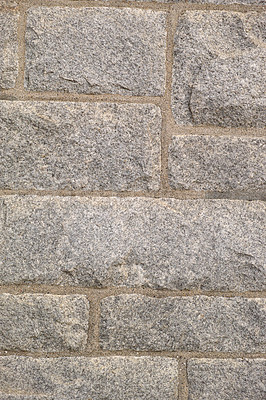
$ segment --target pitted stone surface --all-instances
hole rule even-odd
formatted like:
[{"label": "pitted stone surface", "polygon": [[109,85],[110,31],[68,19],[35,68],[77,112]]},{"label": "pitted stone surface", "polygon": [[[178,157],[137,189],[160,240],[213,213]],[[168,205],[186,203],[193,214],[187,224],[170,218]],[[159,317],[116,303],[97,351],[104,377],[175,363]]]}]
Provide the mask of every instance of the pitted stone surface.
[{"label": "pitted stone surface", "polygon": [[36,189],[125,190],[157,190],[160,186],[160,155],[161,113],[159,107],[148,104],[82,103],[60,102],[0,101],[0,116],[1,160],[0,187],[8,189]]},{"label": "pitted stone surface", "polygon": [[188,361],[187,372],[188,372],[189,400],[230,400],[228,399],[241,400],[245,399],[252,400],[264,400],[266,388],[266,359],[231,359],[227,360],[193,359]]},{"label": "pitted stone surface", "polygon": [[14,394],[1,394],[0,392],[1,396],[1,400],[54,400],[54,398],[53,397],[49,397],[44,395],[38,396],[32,395]]},{"label": "pitted stone surface", "polygon": [[169,149],[169,178],[171,187],[178,189],[209,190],[223,191],[238,190],[248,191],[257,190],[266,191],[266,140],[262,137],[228,137],[188,135],[186,136],[173,136]]},{"label": "pitted stone surface", "polygon": [[0,93],[2,89],[7,89],[15,87],[16,80],[18,73],[18,39],[17,35],[18,23],[18,14],[6,13],[0,11]]},{"label": "pitted stone surface", "polygon": [[84,295],[68,295],[32,294],[17,295],[7,294],[0,294],[0,350],[45,351],[53,352],[66,350],[71,351],[85,350],[87,339],[89,312],[89,303]]},{"label": "pitted stone surface", "polygon": [[[42,400],[44,395],[45,400],[142,400],[178,400],[178,361],[175,359],[159,357],[109,357],[87,358],[83,357],[59,358],[37,358],[10,356],[0,358],[1,375],[0,380],[0,395],[10,392],[14,393],[12,400]],[[22,392],[26,393],[26,397],[20,397]],[[33,398],[27,397],[28,392]]]},{"label": "pitted stone surface", "polygon": [[213,4],[233,4],[252,5],[265,5],[265,0],[189,0],[189,3],[199,3],[204,4],[208,3]]},{"label": "pitted stone surface", "polygon": [[35,395],[11,394],[1,394],[0,392],[1,396],[1,400],[54,400],[54,398],[43,395],[37,396],[39,395]]},{"label": "pitted stone surface", "polygon": [[263,38],[265,34],[265,14],[255,13],[242,13],[216,10],[214,11],[188,11],[181,16],[178,23],[174,41],[174,58],[172,96],[172,109],[175,120],[179,124],[210,125],[217,125],[227,127],[264,127],[266,122],[265,111],[265,83],[266,79],[265,68],[265,49]]},{"label": "pitted stone surface", "polygon": [[119,295],[103,299],[101,303],[101,321],[100,340],[102,349],[114,350],[131,349],[141,351],[186,351],[255,352],[264,351],[264,328],[266,320],[265,305],[265,299],[254,298],[250,299],[244,298],[231,298],[206,296],[184,297],[152,298],[139,295]]},{"label": "pitted stone surface", "polygon": [[0,0],[0,8],[3,7],[16,7],[18,5],[18,1],[12,0]]},{"label": "pitted stone surface", "polygon": [[26,64],[25,85],[27,89],[35,90],[64,91],[82,93],[113,93],[127,95],[142,95],[159,96],[163,95],[165,88],[165,56],[166,42],[165,13],[156,11],[124,8],[120,9],[110,8],[41,8],[31,8],[28,12],[26,35]]},{"label": "pitted stone surface", "polygon": [[[234,4],[253,5],[263,5],[265,4],[265,0],[188,0],[189,3],[199,3],[204,4],[208,3],[213,4]],[[153,0],[153,2],[164,3],[178,3],[183,1],[181,0]],[[140,2],[138,1],[145,2],[149,2],[152,0],[126,0],[130,3],[131,2]]]},{"label": "pitted stone surface", "polygon": [[29,283],[107,287],[116,286],[180,289],[228,290],[262,290],[265,286],[265,253],[263,247],[265,240],[265,203],[258,201],[198,200],[186,200],[139,198],[103,198],[32,196],[2,196],[3,201],[1,222],[3,226],[1,235],[3,242],[1,253],[0,283],[5,284]]}]

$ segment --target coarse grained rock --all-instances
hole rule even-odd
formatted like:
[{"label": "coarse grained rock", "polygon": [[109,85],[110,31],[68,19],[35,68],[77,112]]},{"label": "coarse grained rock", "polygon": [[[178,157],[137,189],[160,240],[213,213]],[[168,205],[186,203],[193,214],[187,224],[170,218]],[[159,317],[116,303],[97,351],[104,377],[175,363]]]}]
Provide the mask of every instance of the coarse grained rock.
[{"label": "coarse grained rock", "polygon": [[[12,390],[13,400],[42,400],[44,395],[45,400],[159,400],[165,399],[172,400],[178,400],[178,361],[172,358],[162,357],[101,357],[95,358],[78,357],[38,358],[11,356],[0,358],[1,375],[0,380],[0,395]],[[27,397],[28,393],[32,396],[37,396],[32,399]],[[21,392],[26,394],[25,398],[21,397]]]},{"label": "coarse grained rock", "polygon": [[42,395],[39,396],[37,395],[12,394],[1,394],[0,392],[1,396],[1,400],[53,400],[53,397]]},{"label": "coarse grained rock", "polygon": [[140,351],[191,351],[212,352],[216,351],[223,352],[263,352],[264,346],[264,328],[266,320],[265,305],[265,299],[233,297],[231,298],[206,296],[153,298],[140,295],[130,295],[126,294],[104,298],[101,302],[101,318],[100,341],[102,349],[115,350],[129,349]]},{"label": "coarse grained rock", "polygon": [[212,359],[192,359],[188,361],[187,370],[188,374],[189,400],[213,400],[214,398],[218,400],[227,400],[229,399],[240,400],[246,399],[251,400],[261,400],[265,399],[266,375],[266,359],[222,359],[218,360]]},{"label": "coarse grained rock", "polygon": [[247,54],[241,55],[232,58],[220,59],[220,58],[210,61],[207,65],[203,65],[194,81],[190,101],[190,107],[192,114],[193,123],[199,125],[209,124],[227,127],[227,126],[240,127],[263,127],[266,125],[265,108],[266,101],[265,90],[266,75],[265,70],[266,52],[261,49],[257,49]]},{"label": "coarse grained rock", "polygon": [[196,3],[207,4],[207,3],[214,4],[218,4],[216,5],[223,4],[231,4],[250,5],[263,5],[265,4],[265,0],[188,0],[190,4],[191,3]]},{"label": "coarse grained rock", "polygon": [[210,11],[188,11],[181,16],[178,22],[174,42],[174,59],[172,93],[172,110],[176,123],[183,125],[216,125],[226,127],[264,127],[266,119],[264,110],[265,102],[265,83],[266,79],[265,68],[265,13],[254,12],[244,13],[225,11],[212,10]]},{"label": "coarse grained rock", "polygon": [[[265,4],[265,0],[188,0],[188,3],[199,3],[204,4],[208,3],[213,4],[234,4],[253,5],[263,5]],[[154,0],[151,2],[166,3],[174,3],[172,4],[178,3],[183,1],[181,0]],[[127,0],[129,3],[134,2],[150,2],[150,0]]]},{"label": "coarse grained rock", "polygon": [[35,351],[39,352],[44,351],[52,352],[59,351],[75,351],[84,350],[86,346],[89,316],[89,303],[84,295],[61,295],[39,294],[30,294],[16,295],[4,293],[0,295],[0,350],[6,350]]},{"label": "coarse grained rock", "polygon": [[241,137],[219,136],[195,135],[187,135],[185,136],[173,136],[170,144],[168,161],[169,169],[169,179],[171,187],[177,189],[209,190],[224,191],[237,190],[250,191],[255,190],[266,191],[266,140],[262,137]]},{"label": "coarse grained rock", "polygon": [[0,0],[0,8],[3,7],[8,7],[12,8],[17,6],[18,5],[18,1],[12,0]]},{"label": "coarse grained rock", "polygon": [[30,90],[38,91],[45,90],[95,94],[100,93],[109,93],[127,95],[140,95],[159,96],[163,95],[165,88],[166,30],[166,13],[157,11],[125,8],[105,8],[33,7],[27,12],[26,43],[26,60],[25,87]]},{"label": "coarse grained rock", "polygon": [[17,394],[5,394],[0,393],[1,395],[1,400],[54,400],[54,398],[49,396],[42,395],[38,396],[39,395]]},{"label": "coarse grained rock", "polygon": [[34,283],[39,284],[72,285],[104,287],[117,286],[178,289],[227,290],[262,290],[265,286],[265,253],[263,247],[265,240],[265,203],[260,201],[204,200],[186,200],[139,198],[93,197],[94,198],[59,196],[2,196],[2,240],[0,278],[2,284]]},{"label": "coarse grained rock", "polygon": [[0,152],[1,160],[0,187],[7,189],[47,189],[90,190],[157,190],[160,186],[160,168],[161,112],[157,106],[150,104],[82,103],[52,101],[47,102],[25,101],[0,101],[0,136],[2,145]]},{"label": "coarse grained rock", "polygon": [[17,37],[18,21],[19,15],[8,12],[0,12],[0,93],[2,89],[9,89],[14,87],[15,85],[18,73],[18,35]]}]

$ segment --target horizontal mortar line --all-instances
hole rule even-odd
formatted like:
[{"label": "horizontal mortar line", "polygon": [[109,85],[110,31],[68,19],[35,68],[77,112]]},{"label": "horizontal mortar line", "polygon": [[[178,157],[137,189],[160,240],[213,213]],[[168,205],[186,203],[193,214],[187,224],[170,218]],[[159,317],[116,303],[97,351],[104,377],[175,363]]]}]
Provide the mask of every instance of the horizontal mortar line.
[{"label": "horizontal mortar line", "polygon": [[176,124],[173,126],[168,127],[168,134],[173,137],[177,136],[191,136],[195,135],[200,136],[214,136],[218,137],[222,136],[241,137],[248,137],[252,138],[257,137],[266,137],[266,128],[259,128],[253,127],[255,128],[233,127],[221,127],[213,125],[194,125],[188,126],[184,125],[184,126]]},{"label": "horizontal mortar line", "polygon": [[137,198],[141,197],[150,198],[160,198],[164,197],[175,198],[182,197],[191,198],[195,199],[204,197],[204,192],[184,191],[176,191],[171,192],[167,191],[147,192],[137,192],[129,191],[125,192],[113,191],[98,191],[76,190],[38,190],[32,189],[20,190],[4,189],[0,189],[0,196],[19,195],[25,195],[48,196],[57,196],[66,197],[70,196],[87,197],[124,197]]},{"label": "horizontal mortar line", "polygon": [[[122,8],[141,9],[146,10],[165,11],[169,11],[175,3],[164,3],[149,1],[142,1],[134,2],[136,1],[114,0],[109,0],[107,4],[106,1],[96,0],[55,0],[52,2],[49,0],[31,0],[19,4],[16,9],[24,8],[28,9],[32,7],[43,7],[52,8],[54,7],[71,8],[75,9],[87,7],[90,8]],[[179,5],[179,8],[186,7],[186,3],[182,1]]]},{"label": "horizontal mortar line", "polygon": [[39,284],[19,284],[0,285],[0,293],[21,294],[53,294],[57,295],[72,294],[82,294],[87,296],[89,300],[94,301],[100,300],[110,296],[123,295],[131,295],[133,294],[156,298],[179,297],[207,296],[210,297],[223,297],[262,298],[266,297],[266,290],[248,291],[235,291],[201,290],[183,290],[161,289],[142,288],[114,287],[105,287],[101,288],[76,286],[62,286]]},{"label": "horizontal mortar line", "polygon": [[15,356],[13,355],[37,358],[45,357],[46,358],[71,357],[69,358],[78,357],[85,357],[89,358],[98,357],[111,357],[115,356],[132,357],[156,357],[179,358],[181,357],[187,359],[195,358],[222,359],[231,359],[244,358],[253,359],[266,357],[266,353],[260,352],[261,353],[233,352],[207,352],[185,351],[170,351],[166,350],[156,351],[116,350],[98,350],[75,352],[69,352],[65,351],[59,352],[35,352],[16,350],[0,350],[0,357]]},{"label": "horizontal mortar line", "polygon": [[146,2],[126,1],[119,1],[111,0],[107,5],[105,1],[89,0],[56,0],[52,2],[49,0],[32,0],[30,1],[22,2],[17,6],[17,10],[21,7],[27,8],[40,6],[45,7],[70,7],[74,8],[91,7],[120,8],[147,9],[163,11],[174,10],[215,10],[244,11],[263,10],[265,5],[259,4],[205,4],[189,3],[186,1],[175,3],[176,2],[165,3],[161,3],[150,1]]},{"label": "horizontal mortar line", "polygon": [[146,104],[153,103],[159,106],[164,100],[164,96],[133,96],[114,94],[92,94],[61,92],[38,92],[28,91],[13,89],[8,89],[0,92],[0,100],[11,101],[31,101],[48,102],[52,101],[59,102],[71,102],[80,103],[84,102],[93,103],[99,102],[116,103],[134,103]]},{"label": "horizontal mortar line", "polygon": [[254,4],[250,5],[246,4],[202,4],[182,2],[178,3],[166,3],[123,1],[124,2],[116,1],[111,1],[107,3],[103,1],[89,0],[81,1],[70,0],[62,1],[56,1],[52,3],[48,0],[50,2],[43,1],[38,1],[22,2],[16,7],[10,7],[4,6],[0,7],[0,12],[12,12],[14,13],[22,11],[20,10],[26,11],[33,7],[45,7],[50,8],[54,7],[71,8],[75,9],[87,7],[90,8],[115,8],[120,9],[124,8],[149,10],[165,12],[188,11],[192,10],[207,11],[215,10],[239,12],[258,11],[264,11],[265,7],[264,5]]},{"label": "horizontal mortar line", "polygon": [[244,200],[249,201],[262,201],[266,200],[265,192],[251,192],[247,191],[239,192],[226,192],[182,190],[168,190],[164,189],[152,192],[116,191],[100,191],[78,190],[47,190],[25,189],[0,189],[0,196],[12,196],[16,195],[21,196],[38,196],[43,197],[47,196],[74,197],[83,197],[94,198],[101,197],[136,198],[165,199],[169,199],[171,198],[179,200],[197,200],[201,199],[210,200],[223,200],[240,201]]}]

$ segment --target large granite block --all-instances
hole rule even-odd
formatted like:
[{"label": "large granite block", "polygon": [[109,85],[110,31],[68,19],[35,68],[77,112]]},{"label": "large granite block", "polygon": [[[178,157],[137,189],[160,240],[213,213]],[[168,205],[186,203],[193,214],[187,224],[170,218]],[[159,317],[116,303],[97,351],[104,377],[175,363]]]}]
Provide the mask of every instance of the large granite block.
[{"label": "large granite block", "polygon": [[266,80],[265,65],[265,14],[257,12],[245,13],[214,10],[210,11],[188,11],[181,16],[178,22],[174,42],[174,59],[172,93],[172,109],[174,117],[177,123],[183,125],[216,125],[226,127],[255,127],[260,128],[265,126],[266,119],[265,110],[265,84]]},{"label": "large granite block", "polygon": [[165,89],[166,13],[146,10],[123,8],[52,8],[38,7],[28,10],[26,34],[26,61],[25,88],[36,91],[48,90],[95,94],[100,93],[109,93],[127,95],[142,95],[159,96],[163,95]]},{"label": "large granite block", "polygon": [[22,295],[0,294],[0,350],[44,351],[52,352],[59,351],[78,351],[85,350],[87,341],[89,313],[89,303],[84,295],[65,295],[61,296],[46,294],[26,294]]},{"label": "large granite block", "polygon": [[160,186],[160,165],[161,113],[159,108],[150,104],[79,103],[62,102],[0,101],[0,137],[2,144],[0,152],[1,158],[0,187],[7,189],[21,189],[118,190],[122,191],[133,190],[157,190]]},{"label": "large granite block", "polygon": [[0,283],[7,284],[32,283],[62,285],[74,285],[104,287],[117,286],[180,289],[225,290],[262,290],[265,286],[265,203],[258,201],[203,200],[183,200],[167,199],[99,197],[91,198],[80,197],[26,196],[3,196],[2,215],[1,222],[3,226],[1,236],[3,242],[1,253]]}]

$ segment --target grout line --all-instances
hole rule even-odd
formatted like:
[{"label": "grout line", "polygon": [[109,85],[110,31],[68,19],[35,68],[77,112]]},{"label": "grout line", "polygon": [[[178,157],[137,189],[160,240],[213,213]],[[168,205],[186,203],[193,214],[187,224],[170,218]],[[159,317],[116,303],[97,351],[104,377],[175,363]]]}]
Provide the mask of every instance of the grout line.
[{"label": "grout line", "polygon": [[166,191],[170,189],[168,181],[168,151],[169,143],[168,126],[169,108],[171,111],[171,96],[172,74],[173,50],[173,46],[174,34],[172,26],[175,13],[169,11],[167,18],[167,28],[166,30],[167,34],[166,41],[166,80],[165,95],[162,101],[162,118],[161,151],[161,184],[162,190]]},{"label": "grout line", "polygon": [[178,399],[181,400],[188,400],[188,390],[187,371],[187,360],[186,358],[182,356],[179,360],[179,371],[178,375],[179,387],[179,395]]},{"label": "grout line", "polygon": [[[38,358],[43,357],[47,358],[70,357],[111,357],[115,356],[138,357],[156,357],[179,358],[183,358],[183,363],[192,358],[203,359],[236,359],[240,358],[253,359],[262,359],[266,357],[266,353],[256,353],[234,352],[208,352],[186,351],[171,351],[167,350],[163,351],[146,351],[124,350],[96,350],[92,351],[70,352],[65,351],[59,352],[35,352],[16,350],[0,350],[0,357],[5,356],[10,356],[14,355]],[[184,365],[182,367],[183,393],[186,392],[186,387]]]},{"label": "grout line", "polygon": [[74,196],[89,198],[107,197],[132,198],[163,199],[190,200],[194,200],[207,199],[211,200],[248,201],[266,201],[266,194],[264,190],[256,191],[235,191],[227,192],[180,190],[172,190],[162,189],[158,191],[144,192],[135,192],[129,191],[125,192],[113,191],[100,191],[78,190],[47,190],[25,189],[0,189],[0,196],[36,196],[43,197],[48,196],[71,197],[76,197]]},{"label": "grout line", "polygon": [[27,90],[22,87],[18,92],[18,90],[10,89],[2,90],[0,94],[0,99],[16,101],[29,101],[46,102],[44,101],[72,102],[79,103],[83,102],[94,103],[98,102],[117,103],[128,104],[126,103],[141,104],[151,104],[160,105],[161,100],[162,96],[134,96],[114,94],[92,94],[68,92],[58,91],[59,92],[51,91],[44,91],[42,92]]},{"label": "grout line", "polygon": [[87,296],[89,300],[93,302],[92,313],[95,317],[97,309],[99,312],[99,301],[109,296],[126,295],[142,295],[155,298],[180,297],[205,296],[212,297],[223,297],[230,298],[234,297],[249,298],[266,298],[266,291],[228,291],[206,290],[179,290],[161,289],[139,288],[116,287],[94,288],[93,287],[89,288],[78,286],[64,286],[29,284],[11,284],[9,285],[0,285],[0,293],[23,294],[27,293],[32,294],[36,293],[61,295],[70,294],[83,294]]},{"label": "grout line", "polygon": [[[247,11],[259,11],[265,9],[265,5],[261,4],[210,4],[191,3],[187,0],[176,2],[174,1],[167,3],[151,1],[137,1],[115,0],[111,0],[106,3],[106,1],[88,0],[54,0],[52,3],[51,0],[28,0],[24,1],[20,1],[19,5],[15,8],[20,8],[24,4],[28,7],[36,6],[49,7],[70,7],[74,8],[89,7],[100,7],[133,8],[148,9],[164,11],[173,8],[179,10],[185,7],[189,10],[217,10],[240,11],[246,12]],[[8,8],[13,10],[15,7],[3,7],[4,9]]]}]

